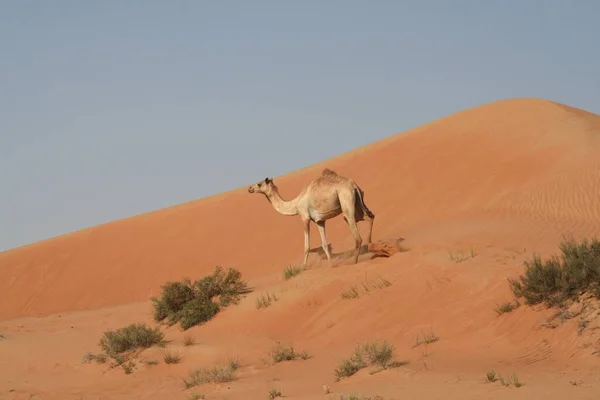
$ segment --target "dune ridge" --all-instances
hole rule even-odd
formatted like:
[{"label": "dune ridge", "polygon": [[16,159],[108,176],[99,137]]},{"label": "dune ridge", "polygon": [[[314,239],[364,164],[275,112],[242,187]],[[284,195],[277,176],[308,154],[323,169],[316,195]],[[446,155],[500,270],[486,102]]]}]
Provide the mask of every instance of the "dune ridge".
[{"label": "dune ridge", "polygon": [[[597,364],[597,337],[578,334],[575,319],[551,330],[542,327],[553,311],[523,307],[499,318],[493,308],[512,297],[505,278],[516,276],[534,252],[546,256],[555,252],[563,235],[594,236],[600,232],[600,115],[543,99],[506,99],[468,109],[274,179],[284,198],[291,198],[325,167],[354,179],[365,192],[366,203],[376,215],[372,239],[400,240],[405,250],[387,258],[372,259],[365,253],[358,264],[342,263],[331,269],[321,260],[319,235],[312,226],[310,268],[291,281],[281,281],[283,267],[302,261],[303,235],[299,218],[278,215],[264,197],[248,194],[245,186],[221,194],[81,230],[0,253],[0,330],[19,338],[7,354],[16,358],[26,348],[32,352],[17,368],[0,364],[11,384],[24,394],[29,387],[18,379],[24,373],[38,390],[44,389],[56,395],[109,394],[111,398],[143,395],[159,399],[181,390],[177,377],[186,373],[192,362],[205,363],[234,351],[252,365],[274,340],[290,341],[318,355],[313,359],[275,368],[273,372],[294,398],[323,398],[321,383],[326,381],[334,389],[398,394],[398,383],[403,393],[434,398],[503,398],[502,392],[476,383],[491,368],[524,371],[526,384],[516,396],[561,397],[575,386],[557,375],[584,380],[589,386],[576,388],[582,396],[592,395],[599,385],[590,383]],[[134,388],[116,371],[99,378],[100,366],[77,367],[78,383],[73,383],[73,359],[95,345],[101,332],[137,320],[151,321],[148,297],[159,294],[160,284],[187,276],[196,279],[211,272],[215,265],[238,268],[256,290],[238,306],[227,309],[207,324],[190,330],[203,338],[203,348],[186,353],[186,363],[140,372]],[[409,364],[399,372],[360,374],[348,382],[331,383],[331,366],[358,342],[382,336],[394,342]],[[264,398],[268,368],[249,366],[241,383],[211,388],[215,395],[242,398]],[[336,254],[351,249],[354,241],[342,218],[328,222],[327,235]],[[383,275],[392,285],[352,300],[340,299],[340,291]],[[46,346],[59,347],[67,341],[71,344],[63,355],[62,365],[51,380],[47,375],[54,361],[34,358]],[[265,291],[277,292],[281,300],[264,312],[256,311],[253,300]],[[441,339],[427,348],[413,345],[417,334],[432,328]],[[455,263],[448,254],[467,254],[472,247],[476,256]],[[184,333],[169,327],[169,335],[179,341]],[[149,349],[149,358],[161,350]]]}]

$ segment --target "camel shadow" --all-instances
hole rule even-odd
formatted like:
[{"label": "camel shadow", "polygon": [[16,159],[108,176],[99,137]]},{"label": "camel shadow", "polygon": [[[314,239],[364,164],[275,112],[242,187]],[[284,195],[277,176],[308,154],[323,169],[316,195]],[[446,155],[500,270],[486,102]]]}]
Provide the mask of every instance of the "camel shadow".
[{"label": "camel shadow", "polygon": [[[405,239],[401,237],[397,238],[393,238],[376,240],[369,244],[363,244],[359,250],[359,261],[367,259],[382,258],[387,258],[395,254],[409,251],[409,249],[401,245],[401,244]],[[328,249],[331,255],[332,261],[335,264],[342,263],[351,259],[354,255],[355,250],[352,248],[337,252],[333,251],[331,243],[328,243]],[[322,247],[318,246],[309,250],[309,253],[313,253],[319,255],[320,261],[328,259]],[[368,258],[360,257],[366,254],[372,255]]]}]

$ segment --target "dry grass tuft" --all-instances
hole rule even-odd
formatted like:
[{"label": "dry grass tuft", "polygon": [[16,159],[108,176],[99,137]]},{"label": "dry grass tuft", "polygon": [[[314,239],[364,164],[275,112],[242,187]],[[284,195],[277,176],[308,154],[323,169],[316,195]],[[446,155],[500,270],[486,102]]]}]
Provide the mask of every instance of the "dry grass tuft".
[{"label": "dry grass tuft", "polygon": [[257,309],[265,308],[269,307],[273,303],[279,300],[274,293],[272,296],[269,292],[260,296],[256,298],[256,304],[255,304]]},{"label": "dry grass tuft", "polygon": [[299,353],[297,353],[292,345],[284,345],[278,341],[275,346],[269,353],[270,358],[274,364],[284,361],[289,361],[294,360],[299,358],[305,360],[311,358],[306,351]]},{"label": "dry grass tuft", "polygon": [[209,368],[201,368],[190,372],[188,379],[184,379],[184,385],[186,389],[196,386],[209,383],[220,383],[229,382],[235,380],[237,372],[240,366],[239,362],[234,359],[230,359],[227,363]]},{"label": "dry grass tuft", "polygon": [[380,342],[375,342],[360,344],[355,348],[351,357],[347,359],[342,360],[334,372],[336,382],[345,377],[352,376],[360,370],[369,366],[375,366],[379,367],[373,373],[386,369],[398,367],[407,363],[394,360],[394,346],[386,341]]}]

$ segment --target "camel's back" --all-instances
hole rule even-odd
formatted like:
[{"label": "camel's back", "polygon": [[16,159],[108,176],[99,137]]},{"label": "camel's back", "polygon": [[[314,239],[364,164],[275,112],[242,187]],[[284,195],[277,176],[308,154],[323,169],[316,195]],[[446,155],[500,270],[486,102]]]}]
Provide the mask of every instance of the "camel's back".
[{"label": "camel's back", "polygon": [[345,185],[352,184],[353,181],[351,179],[341,176],[331,169],[325,168],[322,172],[321,176],[314,181],[315,186],[320,187],[333,187],[339,185]]}]

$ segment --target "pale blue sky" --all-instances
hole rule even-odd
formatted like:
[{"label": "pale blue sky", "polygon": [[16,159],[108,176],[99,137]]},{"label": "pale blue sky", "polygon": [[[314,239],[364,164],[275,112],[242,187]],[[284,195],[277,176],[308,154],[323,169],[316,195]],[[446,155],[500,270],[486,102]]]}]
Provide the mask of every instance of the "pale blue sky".
[{"label": "pale blue sky", "polygon": [[542,97],[600,113],[600,1],[456,1],[310,0],[128,1],[0,0],[0,250],[251,184],[260,179],[288,172],[469,107],[509,97]]}]

